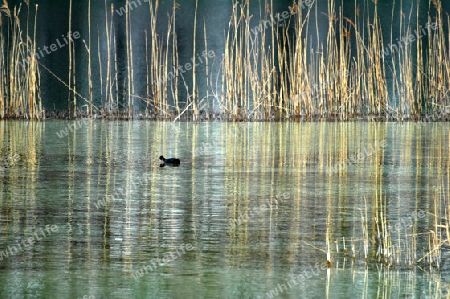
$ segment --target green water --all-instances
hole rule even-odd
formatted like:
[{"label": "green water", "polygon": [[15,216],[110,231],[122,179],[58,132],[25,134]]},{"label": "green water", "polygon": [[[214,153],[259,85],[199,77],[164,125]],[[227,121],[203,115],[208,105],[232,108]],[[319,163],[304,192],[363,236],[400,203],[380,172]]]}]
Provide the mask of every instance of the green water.
[{"label": "green water", "polygon": [[[447,246],[442,251],[440,272],[421,263],[409,267],[407,262],[413,252],[416,261],[428,253],[429,231],[434,229],[436,209],[442,209],[448,196],[450,153],[449,124],[345,123],[174,123],[90,121],[69,122],[48,121],[42,122],[0,122],[0,298],[420,298],[444,298],[449,292]],[[382,210],[393,230],[393,249],[398,263],[388,269],[376,260],[376,245],[369,246],[367,264],[364,258],[364,235],[366,230],[371,240],[377,231],[375,206],[381,202]],[[161,154],[182,159],[179,167],[161,167],[158,158]],[[329,268],[326,263],[328,250],[331,261]],[[67,129],[67,136],[60,131]]]}]

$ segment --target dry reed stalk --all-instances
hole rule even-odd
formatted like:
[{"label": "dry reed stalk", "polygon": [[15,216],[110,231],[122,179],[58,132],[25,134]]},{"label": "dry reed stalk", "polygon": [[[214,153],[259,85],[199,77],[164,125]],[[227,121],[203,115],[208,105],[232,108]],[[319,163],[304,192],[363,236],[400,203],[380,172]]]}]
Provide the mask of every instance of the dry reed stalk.
[{"label": "dry reed stalk", "polygon": [[92,105],[92,106],[97,112],[101,112],[102,111],[98,108],[86,98],[84,97],[75,90],[72,88],[65,82],[60,78],[53,72],[44,65],[38,62],[39,65],[47,71],[55,78],[66,87],[67,87],[68,90],[72,92],[77,96],[85,101],[87,104]]},{"label": "dry reed stalk", "polygon": [[[221,72],[218,73],[216,81],[216,91],[219,80],[219,78],[221,79],[221,83],[220,96],[217,95],[217,93],[216,93],[216,97],[222,110],[225,112],[228,112],[226,105],[225,98],[226,100],[226,87],[225,89],[226,81],[226,60],[228,57],[228,47],[226,46],[224,50],[224,58],[221,62],[220,67]],[[225,43],[227,46],[228,42],[228,36]]]},{"label": "dry reed stalk", "polygon": [[340,31],[339,34],[339,46],[338,50],[339,56],[339,76],[338,76],[340,84],[339,85],[340,90],[339,92],[339,96],[341,100],[341,106],[339,107],[342,115],[341,119],[347,120],[349,115],[352,114],[353,108],[353,104],[351,101],[351,93],[352,87],[349,81],[349,76],[350,70],[349,70],[351,58],[350,43],[346,28],[344,25],[344,19],[342,9],[340,9],[339,20]]},{"label": "dry reed stalk", "polygon": [[[402,101],[403,105],[402,109],[402,113],[406,118],[410,118],[411,113],[413,113],[412,109],[414,105],[414,99],[415,99],[413,82],[414,78],[413,73],[412,48],[407,42],[404,47],[401,51],[401,55],[399,55],[400,75],[402,79]],[[410,26],[412,14],[412,8],[408,18],[408,27],[404,29],[406,30],[405,36],[409,36],[410,32]]]},{"label": "dry reed stalk", "polygon": [[[14,116],[18,116],[17,112],[20,102],[20,95],[17,93],[21,90],[16,88],[20,86],[19,79],[19,66],[15,66],[15,62],[20,60],[20,55],[19,50],[20,32],[20,28],[18,28],[19,25],[15,23],[12,24],[13,29],[11,38],[7,41],[11,43],[11,48],[9,52],[9,85],[9,96],[10,94],[8,109],[8,114],[12,114]],[[21,6],[19,6],[19,9],[14,8],[14,12],[13,15],[15,20],[20,11]],[[26,72],[26,68],[22,67],[24,72]]]},{"label": "dry reed stalk", "polygon": [[[173,62],[172,62],[175,66],[179,65],[178,48],[178,40],[176,32],[176,10],[179,6],[179,4],[174,0],[173,7],[172,20],[173,24],[172,39],[172,56]],[[174,92],[173,94],[174,104],[178,115],[180,113],[179,100],[179,96],[178,83],[179,85],[178,76],[178,69],[177,67],[175,71],[174,86]],[[206,43],[206,38],[205,41]]]},{"label": "dry reed stalk", "polygon": [[[148,51],[148,35],[147,30],[144,30],[145,44],[145,51],[146,71],[146,97],[149,98],[150,96],[150,79],[149,64],[150,66]],[[149,101],[146,101],[145,115],[148,116]]]},{"label": "dry reed stalk", "polygon": [[[233,10],[232,19],[233,25],[230,21],[230,29],[228,35],[227,47],[225,55],[226,59],[225,63],[226,79],[226,85],[227,83],[226,89],[227,93],[225,97],[226,105],[228,111],[232,111],[233,109],[232,105],[230,105],[230,100],[231,102],[235,98],[234,91],[234,87],[233,83],[235,82],[235,75],[234,70],[231,66],[234,59],[235,36],[238,34],[236,32],[238,27],[237,24],[238,20],[237,11],[237,7],[238,3],[233,4]],[[231,39],[231,44],[229,43]]]},{"label": "dry reed stalk", "polygon": [[[205,67],[206,85],[206,101],[210,100],[209,99],[210,77],[209,79],[209,61],[207,37],[206,25],[206,21],[204,19],[204,26],[203,26],[205,45],[205,52],[206,54],[204,58],[205,60]],[[208,101],[207,104],[203,106],[207,108],[205,110],[206,116],[206,118],[209,119],[209,108]]]},{"label": "dry reed stalk", "polygon": [[[129,49],[130,55],[130,59],[131,73],[130,71],[131,79],[130,77],[131,83],[131,94],[135,94],[134,74],[134,65],[133,46],[132,23],[131,14],[129,15],[129,19],[130,25],[129,23],[130,34],[129,36],[130,40],[129,44],[130,48]],[[132,118],[135,110],[134,97],[133,97],[129,100],[131,100],[131,110],[128,118]]]},{"label": "dry reed stalk", "polygon": [[93,108],[92,104],[93,100],[93,96],[92,91],[93,93],[92,78],[92,68],[91,63],[92,65],[91,58],[91,23],[91,0],[89,0],[88,3],[88,45],[89,45],[87,49],[88,53],[88,98],[91,103],[89,107],[89,115],[92,115]]},{"label": "dry reed stalk", "polygon": [[[330,116],[339,111],[339,103],[341,99],[339,96],[340,82],[335,79],[340,78],[341,72],[339,60],[341,58],[336,40],[338,38],[334,29],[335,19],[334,15],[335,9],[335,1],[328,1],[328,32],[326,42],[327,49],[326,52],[326,69],[321,67],[320,73],[326,72],[326,79],[319,78],[317,85],[320,87],[324,85],[327,90],[327,93],[330,97],[335,99],[334,103],[330,98],[327,102],[327,109]],[[324,53],[321,57],[320,67],[324,65]],[[323,98],[324,96],[321,88],[319,90],[319,97]],[[342,18],[338,18],[341,25],[342,23]],[[325,83],[330,81],[330,84]],[[322,82],[326,80],[326,82],[322,83]],[[316,95],[317,91],[315,91]]]},{"label": "dry reed stalk", "polygon": [[[73,81],[73,98],[72,98],[74,113],[74,118],[78,117],[77,116],[77,108],[76,93],[77,95],[76,88],[76,52],[75,47],[72,47],[73,59],[72,75]],[[70,41],[69,43],[71,43]],[[73,44],[73,41],[72,42]]]},{"label": "dry reed stalk", "polygon": [[[101,53],[101,49],[100,44],[101,46],[100,37],[100,30],[98,27],[98,35],[97,39],[98,47],[97,46],[98,51],[97,53],[99,65],[99,72],[100,86],[103,86],[103,73],[102,64]],[[102,98],[103,94],[103,88],[100,88],[100,95]],[[104,103],[103,102],[101,106],[103,106],[106,104]],[[104,112],[104,109],[103,110]]]},{"label": "dry reed stalk", "polygon": [[[115,76],[114,74],[115,88],[115,97],[116,97],[115,101],[116,105],[115,106],[117,110],[117,115],[121,114],[120,113],[119,102],[119,87],[118,72],[119,74],[118,67],[117,49],[116,36],[114,32],[113,37],[113,42],[114,48],[113,46],[114,52],[114,68]],[[115,7],[111,6],[113,10],[113,8]]]},{"label": "dry reed stalk", "polygon": [[374,39],[375,49],[376,53],[374,54],[375,60],[376,74],[376,81],[379,87],[379,91],[378,95],[380,99],[381,104],[380,113],[382,108],[385,111],[387,111],[389,107],[389,100],[388,85],[386,77],[386,70],[384,62],[384,59],[380,59],[379,55],[375,55],[376,54],[380,53],[384,46],[382,37],[382,33],[378,18],[377,18],[375,27],[374,28],[375,33]]},{"label": "dry reed stalk", "polygon": [[233,3],[233,10],[227,33],[224,52],[223,69],[223,75],[222,96],[226,97],[222,101],[224,104],[224,108],[226,111],[230,111],[229,103],[229,99],[233,99],[233,92],[232,85],[230,85],[234,80],[233,75],[232,68],[230,68],[230,64],[233,59],[233,51],[232,36],[233,24],[236,29],[236,25],[235,23],[237,19],[236,12],[236,8],[239,3]]},{"label": "dry reed stalk", "polygon": [[288,69],[289,65],[285,62],[289,61],[290,52],[289,49],[290,47],[288,30],[289,24],[285,22],[282,24],[277,25],[283,29],[281,34],[276,30],[277,50],[277,58],[278,62],[277,66],[279,70],[279,87],[278,100],[276,104],[276,109],[278,109],[278,118],[281,119],[284,117],[289,118],[290,114],[289,108],[289,103],[286,102],[289,97],[289,73]]},{"label": "dry reed stalk", "polygon": [[[277,26],[276,27],[274,23],[270,31],[271,33],[271,45],[272,43],[271,51],[269,47],[269,50],[271,53],[270,69],[275,71],[271,72],[271,73],[268,96],[269,96],[269,104],[271,108],[270,110],[274,110],[272,108],[274,105],[276,101],[277,97],[276,97],[278,81],[278,71],[275,66],[275,52],[276,46],[275,33]],[[270,9],[268,12],[271,18],[274,12],[273,5],[273,0],[270,0]]]},{"label": "dry reed stalk", "polygon": [[[28,78],[27,82],[29,91],[28,98],[28,108],[29,114],[31,119],[39,119],[40,115],[40,111],[42,111],[42,101],[39,101],[39,108],[36,104],[36,99],[40,98],[38,90],[39,86],[38,78],[39,72],[37,63],[38,62],[34,59],[30,61],[30,65],[29,72],[27,78]],[[36,3],[35,9],[36,7],[35,13],[32,46],[33,44],[33,53],[36,53],[36,45],[37,23],[38,6]],[[28,19],[27,21],[27,31],[28,29]],[[29,4],[27,1],[27,7]]]},{"label": "dry reed stalk", "polygon": [[[73,87],[72,86],[72,80],[73,60],[73,55],[72,53],[73,45],[71,41],[69,41],[68,46],[69,58],[68,79],[68,86],[72,89],[69,89],[68,100],[68,110],[70,114],[71,108],[71,95]],[[72,0],[70,0],[69,3],[69,32],[73,31],[72,30]],[[76,117],[76,108],[74,105],[73,110],[73,117]],[[73,105],[77,104],[74,101]]]},{"label": "dry reed stalk", "polygon": [[[134,77],[133,54],[133,46],[132,31],[131,10],[127,8],[126,15],[126,34],[127,56],[127,112],[127,116],[129,120],[133,117],[134,105],[134,97],[131,96],[135,94],[134,91]],[[127,0],[127,6],[130,7],[129,0]]]},{"label": "dry reed stalk", "polygon": [[[164,81],[163,88],[163,94],[162,92],[163,100],[163,110],[165,114],[170,113],[169,106],[167,101],[168,97],[168,91],[169,81],[172,87],[172,81],[173,77],[171,78],[170,79],[169,74],[173,74],[173,72],[169,72],[169,53],[168,48],[165,52],[164,71],[165,77],[168,79]],[[170,32],[173,30],[171,29],[172,21],[170,17],[168,21],[168,26],[166,40],[166,45],[169,45],[170,39]]]},{"label": "dry reed stalk", "polygon": [[[116,97],[118,92],[118,87],[117,70],[115,70],[114,78],[113,79],[112,70],[113,66],[110,66],[110,75],[108,76],[109,82],[109,100],[111,104],[111,109],[113,114],[119,115],[119,104],[117,100],[115,105],[114,106],[113,86],[113,82],[116,86]],[[108,56],[109,58],[107,59],[113,59],[113,57],[115,61],[114,64],[118,63],[117,62],[116,55],[115,32],[114,27],[114,6],[115,5],[111,4],[111,16],[109,32],[110,36],[108,40],[109,45],[114,52],[114,54],[110,53]],[[113,67],[116,68],[116,66]]]},{"label": "dry reed stalk", "polygon": [[294,111],[294,115],[298,117],[305,112],[306,104],[306,95],[305,84],[307,75],[306,72],[306,50],[305,41],[303,37],[303,33],[305,29],[305,24],[309,23],[309,15],[311,10],[309,10],[304,21],[303,15],[303,11],[295,5],[294,6],[291,13],[296,13],[294,21],[295,39],[295,44],[293,45],[291,63],[290,69],[291,71],[290,78],[291,76],[291,87],[290,98],[293,99],[292,103]]},{"label": "dry reed stalk", "polygon": [[[8,87],[7,78],[8,62],[8,52],[5,48],[5,38],[3,34],[3,29],[0,32],[0,52],[1,56],[0,63],[0,73],[1,77],[0,82],[0,115],[2,119],[5,117],[5,107],[8,104],[4,102],[7,101]],[[5,0],[0,8],[0,27],[4,27],[3,20],[3,14],[10,20],[11,13],[8,6],[8,4]],[[6,26],[10,25],[7,22],[5,25]]]},{"label": "dry reed stalk", "polygon": [[[261,33],[260,38],[261,42],[257,51],[261,52],[259,61],[260,67],[260,91],[261,93],[259,98],[260,102],[261,109],[259,109],[260,115],[259,119],[263,119],[267,120],[269,116],[269,98],[270,88],[269,88],[271,76],[271,70],[269,64],[268,57],[266,49],[266,35],[267,31],[264,26]],[[261,18],[264,25],[267,21],[267,17],[270,11],[270,8],[266,0],[263,9],[265,15]]]},{"label": "dry reed stalk", "polygon": [[92,103],[92,87],[91,61],[90,54],[91,50],[85,40],[83,40],[85,48],[88,54],[88,98],[91,104],[89,105],[88,106],[87,110],[88,115],[92,115],[92,108],[93,110]]},{"label": "dry reed stalk", "polygon": [[196,0],[195,5],[194,26],[193,31],[194,29],[193,36],[193,65],[192,69],[193,83],[192,89],[193,88],[192,96],[193,106],[193,120],[196,121],[198,120],[198,115],[197,100],[198,94],[197,96],[197,91],[196,70],[196,65],[195,61],[196,57],[196,45],[197,25],[197,18],[198,4],[198,0]]},{"label": "dry reed stalk", "polygon": [[[416,43],[416,63],[415,67],[417,68],[416,74],[417,74],[415,83],[416,87],[416,95],[414,99],[413,106],[414,113],[416,121],[420,119],[420,113],[425,102],[424,101],[423,97],[425,90],[425,82],[422,77],[422,75],[424,72],[424,61],[423,52],[422,47],[423,49],[423,44],[422,39],[419,38]],[[419,8],[416,11],[416,32],[420,32],[421,28],[419,28]]]},{"label": "dry reed stalk", "polygon": [[[399,115],[403,115],[402,89],[402,85],[401,80],[399,83],[399,76],[401,79],[400,72],[400,68],[397,63],[394,53],[391,53],[391,60],[392,64],[391,64],[394,81],[392,87],[392,94],[398,103],[397,110]],[[399,27],[400,37],[401,38],[402,31],[403,25],[403,18],[401,14],[403,10],[403,1],[400,1],[400,23]],[[392,45],[394,45],[393,26],[391,26],[390,46],[392,49]],[[394,18],[394,6],[392,6],[392,25]]]},{"label": "dry reed stalk", "polygon": [[[111,114],[112,106],[112,102],[110,98],[110,89],[109,87],[111,83],[110,76],[111,78],[111,60],[110,62],[111,56],[111,48],[110,29],[108,25],[108,8],[107,1],[105,0],[104,4],[105,10],[105,27],[106,41],[107,63],[105,77],[106,75],[105,82],[105,87],[104,110],[105,115]],[[111,14],[111,27],[112,25],[112,12]],[[99,46],[100,48],[100,43]]]},{"label": "dry reed stalk", "polygon": [[369,32],[372,36],[370,46],[372,50],[370,53],[372,58],[371,71],[373,80],[374,90],[374,96],[377,102],[375,103],[376,107],[376,113],[380,116],[383,111],[388,105],[389,97],[387,88],[386,75],[384,69],[384,65],[381,60],[379,56],[383,45],[380,41],[382,40],[382,34],[381,27],[379,23],[378,10],[377,4],[375,4],[374,21],[370,31]]},{"label": "dry reed stalk", "polygon": [[[124,84],[126,84],[126,99],[127,105],[126,114],[130,119],[131,107],[131,69],[130,48],[130,35],[131,31],[130,26],[130,9],[127,9],[125,15],[125,22],[126,26],[125,30],[126,44],[126,56],[127,74],[127,78]],[[129,4],[130,6],[129,0],[126,0],[126,6],[130,7]]]},{"label": "dry reed stalk", "polygon": [[236,92],[232,102],[233,120],[239,120],[239,116],[241,112],[241,106],[242,98],[245,92],[243,91],[244,86],[245,70],[244,70],[246,62],[245,61],[245,55],[244,50],[246,42],[245,38],[245,34],[246,28],[244,21],[245,21],[245,7],[241,6],[240,18],[241,18],[240,26],[237,37],[236,42],[236,55],[237,59],[236,72],[235,79],[236,77],[235,88]]},{"label": "dry reed stalk", "polygon": [[149,1],[149,7],[151,28],[151,48],[150,55],[151,59],[150,70],[151,94],[154,104],[153,104],[155,115],[158,115],[160,99],[161,95],[160,90],[160,85],[164,78],[162,78],[159,63],[159,51],[157,35],[156,28],[158,7],[159,5],[159,0],[156,0],[154,5],[152,1]]},{"label": "dry reed stalk", "polygon": [[[239,120],[239,115],[241,111],[241,102],[243,95],[243,85],[245,75],[244,70],[245,59],[243,50],[245,46],[246,40],[244,39],[245,25],[240,22],[240,26],[236,40],[236,66],[235,73],[236,71],[235,79],[236,77],[235,88],[236,93],[232,100],[233,120]],[[241,6],[240,19],[245,21],[245,7]]]},{"label": "dry reed stalk", "polygon": [[239,119],[242,120],[248,119],[249,117],[248,113],[251,111],[250,98],[256,96],[252,92],[253,88],[252,83],[255,71],[254,73],[253,69],[257,67],[251,62],[255,59],[251,56],[253,55],[251,30],[250,29],[252,16],[250,13],[250,5],[249,2],[243,10],[244,16],[244,20],[243,39],[245,40],[245,44],[243,46],[243,58],[245,63],[242,68],[243,74],[243,81],[242,92],[238,108]]},{"label": "dry reed stalk", "polygon": [[[251,112],[252,106],[255,111],[260,106],[259,100],[261,97],[260,83],[259,76],[260,65],[259,50],[259,40],[257,35],[254,39],[249,35],[248,37],[250,44],[248,48],[248,69],[249,89],[248,93],[249,95],[251,90],[252,99],[252,103],[248,97],[247,101],[247,105],[244,106],[246,110]],[[251,17],[250,15],[246,20],[246,22],[250,23]],[[246,13],[249,15],[249,12]],[[250,26],[250,24],[247,25]]]},{"label": "dry reed stalk", "polygon": [[[368,113],[369,111],[366,110],[365,102],[368,96],[366,90],[367,67],[365,61],[365,57],[366,49],[364,43],[364,29],[361,29],[359,24],[364,23],[365,17],[360,18],[360,13],[356,13],[355,25],[353,26],[354,30],[354,35],[356,39],[356,61],[354,61],[354,73],[353,80],[355,83],[355,91],[356,101],[355,105],[359,106],[358,111],[363,115]],[[355,0],[355,11],[357,6],[356,0]]]},{"label": "dry reed stalk", "polygon": [[[0,58],[1,56],[0,63],[0,77],[1,75],[0,84],[0,118],[4,119],[5,113],[5,108],[6,88],[6,70],[5,59],[4,61],[5,54],[4,50],[5,44],[3,33],[4,32],[0,31]],[[3,21],[1,15],[0,16],[0,26],[4,25],[3,24]]]}]

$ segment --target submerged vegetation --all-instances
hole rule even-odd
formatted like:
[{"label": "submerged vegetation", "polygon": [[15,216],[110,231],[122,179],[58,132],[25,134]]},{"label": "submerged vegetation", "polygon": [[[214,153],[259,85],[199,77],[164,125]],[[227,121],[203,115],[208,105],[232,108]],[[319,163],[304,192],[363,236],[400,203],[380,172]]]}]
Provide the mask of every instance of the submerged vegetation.
[{"label": "submerged vegetation", "polygon": [[[327,13],[319,11],[317,1],[301,2],[294,1],[284,12],[274,11],[273,0],[265,0],[260,10],[260,20],[256,26],[250,11],[250,1],[234,2],[222,57],[208,49],[207,28],[203,26],[204,45],[197,45],[197,12],[194,17],[193,48],[193,63],[183,71],[178,51],[177,14],[180,5],[174,1],[164,35],[157,27],[159,0],[147,1],[150,23],[145,33],[146,94],[136,94],[133,43],[133,9],[121,9],[125,23],[126,55],[124,66],[118,65],[116,26],[114,5],[109,6],[105,0],[105,20],[104,33],[92,38],[90,2],[88,2],[88,39],[84,43],[88,58],[87,97],[80,94],[77,81],[75,48],[69,43],[68,83],[57,77],[69,90],[68,107],[70,117],[90,115],[127,118],[137,117],[176,120],[180,119],[269,120],[358,120],[365,119],[388,120],[445,120],[449,119],[450,57],[447,44],[449,17],[444,16],[440,0],[430,1],[427,24],[420,24],[418,5],[415,11],[405,11],[401,3],[392,3],[391,32],[382,34],[377,1],[367,2],[361,7],[355,2],[353,18],[347,17],[335,1],[328,1]],[[32,31],[28,30],[29,6],[25,25],[19,22],[20,7],[11,11],[5,0],[0,10],[2,24],[8,25],[1,32],[0,68],[2,73],[0,88],[0,117],[44,118],[39,89],[39,67],[46,69],[48,75],[56,76],[53,72],[36,60],[36,25]],[[101,99],[93,99],[93,55],[90,44],[97,42],[100,80]],[[204,68],[206,88],[199,90],[198,68]],[[318,14],[327,15],[328,24],[319,24]],[[192,72],[192,81],[186,79],[183,74],[187,71]],[[69,12],[69,31],[71,31],[72,0]],[[400,28],[394,28],[394,19],[399,19]],[[132,8],[133,2],[128,0],[125,7]],[[201,51],[215,55],[200,55]],[[201,64],[194,63],[198,59],[203,59]]]}]

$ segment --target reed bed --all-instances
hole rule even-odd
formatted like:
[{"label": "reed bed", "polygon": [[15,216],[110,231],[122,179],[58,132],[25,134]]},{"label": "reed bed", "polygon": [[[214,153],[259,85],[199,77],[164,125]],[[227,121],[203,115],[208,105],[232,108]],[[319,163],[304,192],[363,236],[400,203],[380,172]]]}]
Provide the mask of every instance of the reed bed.
[{"label": "reed bed", "polygon": [[[377,1],[367,1],[361,8],[356,1],[352,18],[342,8],[342,4],[333,0],[327,2],[327,12],[322,12],[317,1],[309,6],[295,0],[284,12],[275,12],[273,0],[262,1],[258,18],[252,14],[249,1],[234,1],[219,68],[208,62],[198,65],[193,63],[188,81],[178,67],[183,64],[178,53],[177,14],[180,5],[174,0],[165,29],[158,28],[160,0],[152,0],[147,3],[150,22],[145,32],[146,94],[135,94],[135,68],[132,10],[127,9],[124,18],[126,45],[125,64],[122,68],[117,65],[115,9],[105,3],[105,33],[98,31],[98,38],[91,38],[91,21],[90,2],[88,10],[88,41],[85,45],[88,57],[88,83],[86,99],[76,91],[83,90],[76,80],[76,48],[69,42],[68,82],[63,82],[69,88],[68,109],[72,117],[80,116],[81,107],[87,106],[86,114],[132,119],[138,115],[145,118],[202,120],[207,119],[238,120],[346,120],[449,120],[450,58],[447,44],[450,37],[444,28],[450,25],[450,18],[443,13],[441,0],[430,1],[427,26],[420,24],[419,9],[407,11],[401,2],[392,4],[392,24],[390,32],[382,32]],[[21,6],[11,12],[5,0],[1,8],[3,28],[0,39],[2,45],[0,66],[3,77],[0,89],[0,117],[40,118],[44,114],[39,92],[39,69],[35,57],[36,28],[30,36],[28,30],[24,33],[19,21]],[[100,100],[93,97],[92,70],[93,59],[91,51],[93,41],[97,41],[100,81]],[[203,49],[208,52],[207,29],[204,25],[204,45],[197,45],[197,5],[196,1],[193,36],[193,60]],[[425,38],[408,39],[414,32],[420,32]],[[319,15],[326,15],[327,24],[319,23]],[[204,68],[206,78],[199,78],[199,68]],[[199,90],[200,80],[206,81],[206,89]],[[71,29],[72,1],[70,1],[69,30]],[[277,17],[286,13],[290,16],[279,21]],[[131,1],[127,0],[126,7],[132,7]],[[399,20],[399,25],[394,28],[394,20]],[[140,107],[145,107],[145,113],[141,114]],[[77,97],[84,100],[77,104]]]},{"label": "reed bed", "polygon": [[[249,1],[242,3],[235,0],[226,36],[221,66],[216,73],[215,87],[207,81],[207,94],[210,91],[220,108],[221,120],[284,120],[295,118],[306,120],[337,120],[366,119],[391,120],[448,119],[448,97],[446,93],[450,86],[447,73],[449,60],[440,0],[432,2],[437,12],[436,27],[428,26],[424,29],[419,23],[419,11],[415,11],[416,27],[412,28],[413,10],[405,14],[400,6],[400,16],[394,15],[394,4],[391,19],[400,18],[399,39],[404,41],[416,30],[427,36],[426,51],[422,50],[425,42],[420,39],[402,45],[394,43],[395,33],[392,25],[389,42],[384,40],[376,1],[362,10],[355,4],[355,19],[348,18],[334,1],[328,1],[328,28],[326,36],[321,36],[317,16],[317,3],[307,9],[294,1],[290,9],[291,16],[280,23],[274,22],[276,14],[271,0],[266,0],[261,9],[260,21],[255,27]],[[192,99],[192,108],[188,106],[187,115],[198,115],[197,107],[198,97],[196,72],[194,67],[192,92],[185,83],[188,99]],[[311,30],[317,33],[317,44],[309,38]],[[183,110],[177,99],[174,103],[176,112]],[[429,24],[433,24],[433,18],[430,11],[428,18]],[[195,42],[196,30],[194,30],[194,56],[196,52]],[[165,95],[157,101],[167,100]],[[164,111],[164,115],[172,114]]]},{"label": "reed bed", "polygon": [[[347,18],[335,1],[328,1],[328,30],[326,36],[320,36],[318,20],[312,17],[317,11],[317,2],[310,8],[299,8],[303,4],[294,2],[290,9],[292,16],[281,24],[273,24],[273,1],[266,0],[264,6],[264,14],[261,18],[260,33],[252,36],[250,22],[249,3],[241,4],[235,2],[227,35],[222,74],[223,91],[219,99],[224,112],[230,119],[267,120],[298,118],[306,120],[336,120],[365,119],[391,120],[448,119],[448,65],[449,61],[442,15],[442,6],[440,0],[429,3],[437,10],[436,27],[419,25],[419,10],[416,11],[416,28],[412,28],[413,11],[405,15],[401,6],[399,16],[394,15],[394,4],[391,19],[400,18],[399,40],[407,40],[415,30],[427,36],[427,50],[423,51],[423,41],[419,38],[413,42],[395,45],[393,25],[390,34],[390,43],[384,41],[379,17],[377,1],[361,10],[355,1],[355,20]],[[314,26],[317,33],[317,39],[325,41],[316,44],[308,37]],[[428,23],[433,24],[433,18],[429,12]],[[294,27],[294,36],[288,29]],[[389,53],[385,49],[394,50]]]},{"label": "reed bed", "polygon": [[[11,10],[8,5],[7,1],[3,1],[0,10],[0,71],[1,75],[0,84],[0,118],[14,118],[39,119],[43,117],[43,108],[39,90],[40,78],[36,57],[36,21],[38,9],[38,5],[35,6],[34,15],[34,20],[30,21],[30,9],[29,2],[25,2],[27,11],[26,16],[26,25],[21,27],[20,16],[25,13],[22,12],[23,6],[21,5]],[[32,32],[28,32],[29,23],[33,24],[33,28]],[[25,33],[23,30],[24,26],[26,29]]]},{"label": "reed bed", "polygon": [[[341,7],[337,8],[335,1],[328,1],[328,27],[327,36],[319,37],[318,20],[311,17],[313,10],[317,10],[317,3],[312,7],[301,10],[295,1],[291,8],[292,17],[283,24],[263,28],[260,34],[250,37],[248,5],[235,3],[226,42],[223,76],[225,94],[220,102],[224,103],[225,111],[235,118],[242,117],[236,113],[241,101],[248,103],[248,98],[253,98],[253,105],[244,105],[245,111],[257,119],[288,119],[292,117],[301,117],[306,120],[331,119],[341,120],[358,119],[362,117],[386,120],[416,120],[424,116],[434,115],[434,121],[446,116],[448,82],[447,65],[449,61],[440,1],[433,1],[437,14],[437,30],[427,26],[428,46],[427,51],[422,51],[422,40],[394,46],[394,34],[391,26],[391,39],[387,48],[397,50],[389,55],[385,50],[377,3],[365,7],[361,12],[355,1],[355,20],[345,17]],[[392,18],[400,17],[400,40],[407,39],[415,29],[411,27],[412,10],[407,17],[400,6],[400,16],[394,16],[394,8]],[[266,24],[274,14],[272,1],[265,1],[266,12],[261,23]],[[315,44],[307,36],[315,24],[317,36],[326,42]],[[288,29],[291,21],[294,25],[295,33],[293,38]],[[392,92],[387,91],[392,77]],[[433,23],[430,13],[428,23]],[[423,30],[418,24],[416,30]]]}]

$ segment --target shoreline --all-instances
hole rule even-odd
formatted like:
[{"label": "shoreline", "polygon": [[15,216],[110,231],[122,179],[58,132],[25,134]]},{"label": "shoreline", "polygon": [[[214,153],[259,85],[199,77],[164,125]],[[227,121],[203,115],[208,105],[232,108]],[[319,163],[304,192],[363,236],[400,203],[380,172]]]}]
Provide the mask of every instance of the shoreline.
[{"label": "shoreline", "polygon": [[273,114],[267,117],[257,116],[248,116],[242,113],[239,115],[221,112],[206,112],[202,111],[196,115],[188,111],[182,115],[177,115],[176,113],[166,112],[157,114],[153,113],[137,112],[130,117],[127,112],[112,113],[97,113],[89,114],[84,111],[79,111],[76,117],[73,117],[73,113],[66,111],[46,111],[45,116],[37,119],[32,119],[25,116],[6,116],[1,120],[31,120],[35,121],[48,120],[78,120],[82,119],[105,120],[120,120],[124,121],[143,120],[157,121],[178,122],[397,122],[401,123],[406,122],[446,122],[450,121],[450,112],[427,114],[423,114],[418,116],[396,115],[389,113],[378,115],[371,114],[351,116],[334,113],[317,114],[308,116],[304,115],[287,115],[277,116]]}]

